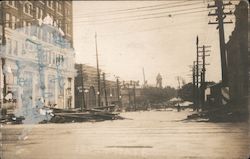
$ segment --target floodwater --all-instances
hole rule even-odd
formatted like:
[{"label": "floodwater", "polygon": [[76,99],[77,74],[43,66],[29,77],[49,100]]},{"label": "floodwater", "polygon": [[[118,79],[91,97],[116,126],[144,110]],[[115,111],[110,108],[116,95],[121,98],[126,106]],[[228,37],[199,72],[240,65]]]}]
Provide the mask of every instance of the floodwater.
[{"label": "floodwater", "polygon": [[192,112],[186,111],[181,112],[171,111],[126,112],[121,114],[127,120],[120,120],[91,123],[92,122],[82,123],[54,124],[22,125],[6,125],[1,128],[2,135],[1,154],[1,159],[178,159],[182,158],[187,159],[247,159],[250,154],[250,144],[249,127],[248,123],[221,123],[193,122],[179,121]]}]

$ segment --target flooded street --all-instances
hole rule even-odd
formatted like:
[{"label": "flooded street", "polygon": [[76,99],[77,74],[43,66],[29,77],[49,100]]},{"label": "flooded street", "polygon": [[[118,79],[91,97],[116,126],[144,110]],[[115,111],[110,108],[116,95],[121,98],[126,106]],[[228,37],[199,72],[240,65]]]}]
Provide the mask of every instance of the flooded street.
[{"label": "flooded street", "polygon": [[153,111],[149,112],[127,112],[120,115],[129,119],[123,120],[108,121],[93,123],[49,124],[29,125],[6,125],[1,129],[2,133],[2,145],[1,150],[2,159],[169,159],[189,158],[206,159],[244,159],[249,157],[250,148],[249,125],[246,123],[215,123],[178,121],[183,119],[192,112],[186,111],[179,112],[173,111]]}]

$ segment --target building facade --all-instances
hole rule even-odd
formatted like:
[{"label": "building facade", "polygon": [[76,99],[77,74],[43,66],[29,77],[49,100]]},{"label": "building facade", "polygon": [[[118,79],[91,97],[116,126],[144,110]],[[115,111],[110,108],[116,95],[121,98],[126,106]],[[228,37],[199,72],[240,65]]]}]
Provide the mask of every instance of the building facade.
[{"label": "building facade", "polygon": [[59,108],[74,108],[74,83],[75,71],[74,67],[75,55],[72,41],[73,37],[72,26],[72,1],[1,1],[1,55],[0,67],[1,83],[1,101],[6,102],[4,97],[9,93],[13,93],[13,99],[18,107],[36,107],[39,100],[43,101],[45,106],[51,106]]},{"label": "building facade", "polygon": [[249,91],[248,89],[249,87],[249,54],[250,56],[249,47],[249,31],[250,29],[248,13],[248,5],[246,1],[240,1],[240,2],[236,7],[234,14],[236,19],[235,28],[226,46],[227,46],[228,71],[229,83],[229,90],[231,102],[239,108],[245,111],[247,108],[248,95]]},{"label": "building facade", "polygon": [[[101,74],[99,78],[100,82],[100,92],[98,90],[98,81],[97,68],[95,67],[83,64],[77,64],[76,63],[75,68],[77,71],[77,75],[75,78],[75,101],[76,107],[80,108],[84,108],[88,109],[92,108],[99,107],[98,102],[98,93],[100,93],[100,100],[101,105],[99,106],[109,106],[115,104],[117,104],[119,95],[119,89],[117,89],[117,82],[116,81],[106,80],[104,76],[103,78],[104,73],[99,73]],[[120,87],[119,83],[118,87]],[[102,72],[101,70],[98,71]]]},{"label": "building facade", "polygon": [[123,108],[123,109],[128,110],[134,110],[138,109],[141,104],[142,104],[142,100],[145,101],[145,99],[143,97],[143,88],[139,85],[139,81],[123,81],[123,85],[122,83],[120,94],[121,98],[121,104]]}]

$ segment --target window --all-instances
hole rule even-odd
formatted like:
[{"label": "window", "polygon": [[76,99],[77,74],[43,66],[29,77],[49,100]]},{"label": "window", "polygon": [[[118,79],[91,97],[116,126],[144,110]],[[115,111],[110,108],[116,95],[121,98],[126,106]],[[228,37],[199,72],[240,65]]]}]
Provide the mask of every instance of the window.
[{"label": "window", "polygon": [[47,41],[47,32],[43,31],[42,34],[42,39],[43,41]]},{"label": "window", "polygon": [[43,16],[43,10],[41,8],[37,7],[36,8],[36,18],[39,19],[41,18],[42,20]]},{"label": "window", "polygon": [[40,10],[39,7],[36,7],[36,18],[39,19]]},{"label": "window", "polygon": [[12,0],[7,0],[9,1],[5,1],[7,5],[13,8],[16,8],[17,10],[18,6],[18,1]]},{"label": "window", "polygon": [[55,64],[55,54],[53,52],[52,55],[53,64]]},{"label": "window", "polygon": [[70,24],[69,26],[66,22],[65,27],[65,33],[70,36],[71,32],[71,29]]},{"label": "window", "polygon": [[30,35],[31,33],[31,22],[26,22],[24,19],[23,21],[23,26],[24,30],[23,30],[25,34]]},{"label": "window", "polygon": [[42,9],[40,9],[40,18],[44,18],[43,17],[44,14]]},{"label": "window", "polygon": [[25,47],[26,43],[23,42],[22,45],[22,54],[26,54],[26,48],[25,50],[26,45]]},{"label": "window", "polygon": [[25,28],[25,32],[27,35],[31,35],[31,22],[27,22],[27,27]]},{"label": "window", "polygon": [[70,78],[68,78],[68,88],[71,88],[72,83],[72,79]]},{"label": "window", "polygon": [[48,33],[47,42],[49,42],[50,44],[51,40],[51,33],[50,32]]},{"label": "window", "polygon": [[55,95],[54,97],[55,91],[55,76],[53,75],[48,75],[48,92],[52,95],[50,96],[49,96],[48,100],[51,104],[55,103]]},{"label": "window", "polygon": [[60,19],[56,19],[56,22],[59,28],[63,27],[62,26],[62,20]]},{"label": "window", "polygon": [[62,4],[60,2],[56,4],[58,5],[56,6],[57,10],[58,13],[62,13]]},{"label": "window", "polygon": [[23,22],[23,32],[26,33],[27,31],[27,26],[26,28],[27,24],[27,23],[24,19]]},{"label": "window", "polygon": [[13,41],[13,51],[14,55],[18,55],[18,42],[17,41]]},{"label": "window", "polygon": [[48,52],[44,52],[44,57],[43,58],[45,59],[43,59],[46,64],[48,63]]},{"label": "window", "polygon": [[47,6],[52,9],[53,9],[53,1],[52,0],[48,0],[47,2]]},{"label": "window", "polygon": [[42,39],[43,32],[41,28],[38,28],[38,38],[41,39]]},{"label": "window", "polygon": [[12,22],[11,20],[12,24],[12,29],[16,29],[16,17],[14,16],[12,16]]},{"label": "window", "polygon": [[43,4],[44,4],[44,1],[42,0],[38,1]]},{"label": "window", "polygon": [[8,13],[6,13],[6,25],[4,26],[9,27],[11,26],[10,18],[10,14]]},{"label": "window", "polygon": [[65,10],[65,15],[66,17],[70,16],[70,12],[69,8],[66,7]]},{"label": "window", "polygon": [[70,27],[66,22],[65,27],[65,32],[68,36],[70,33]]},{"label": "window", "polygon": [[8,48],[7,46],[8,52],[7,50],[8,54],[12,54],[12,43],[11,39],[7,38],[6,42],[7,40],[7,44]]},{"label": "window", "polygon": [[25,13],[31,16],[32,5],[29,1],[29,3],[25,3],[24,6],[23,10],[24,12]]}]

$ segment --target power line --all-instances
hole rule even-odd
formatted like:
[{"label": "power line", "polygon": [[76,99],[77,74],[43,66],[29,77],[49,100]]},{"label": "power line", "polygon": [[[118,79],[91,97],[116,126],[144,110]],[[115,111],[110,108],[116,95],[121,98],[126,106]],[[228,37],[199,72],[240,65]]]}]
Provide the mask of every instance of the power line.
[{"label": "power line", "polygon": [[[163,14],[170,13],[180,12],[193,10],[198,9],[202,9],[200,8],[204,9],[204,7],[196,7],[192,8],[178,10],[168,11],[153,13],[139,15],[127,16],[112,18],[99,20],[99,21],[103,21],[116,20],[125,19],[134,18],[148,16]],[[95,20],[90,21],[86,20],[84,21],[77,21],[80,22],[87,23],[91,22],[95,22]]]},{"label": "power line", "polygon": [[[138,31],[124,32],[120,32],[112,34],[100,34],[99,37],[105,37],[103,38],[108,37],[121,36],[125,35],[138,33],[143,32],[153,31],[156,30],[160,30],[172,27],[176,27],[185,25],[186,26],[187,24],[202,23],[204,22],[198,21],[196,20],[201,20],[205,18],[196,18],[194,22],[192,21],[186,21],[178,24],[172,25],[167,25],[160,27],[156,27],[148,29],[146,29]],[[203,20],[206,21],[206,20],[207,19]],[[89,37],[84,37],[87,38]]]},{"label": "power line", "polygon": [[[124,19],[120,19],[111,21],[103,21],[95,23],[89,24],[85,24],[88,25],[104,24],[111,23],[124,22],[133,21],[142,20],[153,19],[164,18],[168,17],[170,18],[175,16],[184,15],[198,13],[202,12],[206,12],[209,10],[205,9],[207,10],[199,10],[190,12],[186,12],[180,13],[172,14],[157,16],[146,17],[136,18],[129,18],[122,20]],[[78,21],[76,22],[72,22],[75,23],[84,23],[88,21]],[[179,12],[186,11],[184,10],[179,10],[181,11],[177,11]],[[169,11],[168,13],[170,13]],[[173,13],[172,11],[171,13]]]},{"label": "power line", "polygon": [[[183,3],[187,1],[191,1],[189,0],[182,0],[182,1],[171,3],[167,3],[154,5],[146,6],[131,8],[125,9],[109,10],[97,12],[93,12],[97,15],[98,14],[102,14],[102,15],[106,13],[110,13],[121,12],[130,11],[142,9],[151,8],[162,6],[167,6],[173,4]],[[94,14],[85,14],[86,15],[84,16],[92,15]],[[83,14],[81,14],[81,15],[85,15]]]},{"label": "power line", "polygon": [[[195,2],[197,3],[181,4],[170,6],[161,7],[151,8],[140,9],[140,10],[138,9],[134,10],[126,9],[126,12],[120,12],[114,13],[110,11],[111,12],[106,11],[105,13],[107,14],[93,14],[95,15],[91,14],[88,14],[84,16],[75,16],[73,17],[86,18],[94,17],[111,15],[124,14],[138,12],[152,11],[156,10],[160,10],[170,8],[182,7],[187,6],[199,4],[201,4],[201,2]],[[140,7],[143,8],[145,7]]]}]

